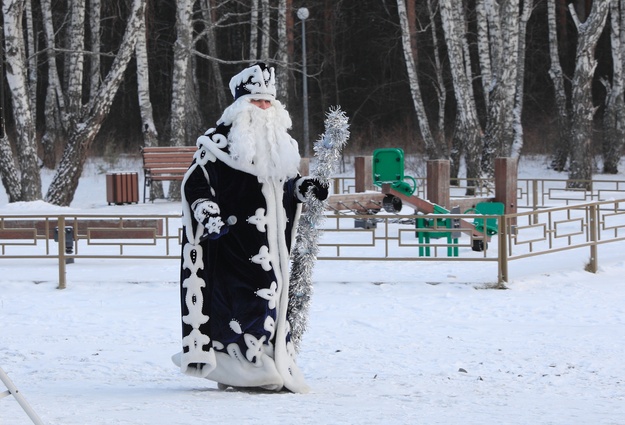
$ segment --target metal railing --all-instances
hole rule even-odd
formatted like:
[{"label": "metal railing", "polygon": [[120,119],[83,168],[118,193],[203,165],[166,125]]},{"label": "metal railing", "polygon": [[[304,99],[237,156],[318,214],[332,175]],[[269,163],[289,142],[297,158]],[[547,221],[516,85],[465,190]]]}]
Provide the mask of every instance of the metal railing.
[{"label": "metal railing", "polygon": [[[595,273],[598,267],[597,246],[604,244],[625,241],[625,199],[595,202],[544,209],[500,216],[455,214],[403,215],[360,215],[340,214],[329,215],[320,244],[319,260],[418,261],[489,261],[498,263],[498,284],[509,281],[508,265],[510,261],[572,249],[589,248],[590,257],[586,270]],[[486,232],[476,232],[474,224],[482,224],[490,220],[496,220],[497,232],[490,241]],[[416,227],[417,220],[426,217],[430,224],[426,227]],[[426,242],[418,237],[420,232],[437,236]],[[482,241],[483,251],[473,251],[473,247]],[[458,250],[457,256],[450,254],[452,248]]]},{"label": "metal railing", "polygon": [[[523,209],[527,208],[536,209],[586,202],[625,198],[625,180],[573,180],[582,186],[587,186],[588,189],[577,188],[573,189],[567,188],[568,180],[561,179],[529,178],[519,178],[517,182],[517,207]],[[466,196],[467,190],[472,190],[475,194],[470,197],[493,197],[494,181],[487,179],[474,179],[470,181],[474,184],[469,185],[469,180],[465,178],[457,178],[454,185],[449,188],[452,199],[460,199]],[[338,194],[355,193],[355,177],[351,176],[334,177],[333,193]],[[416,177],[417,187],[414,195],[424,199],[428,199],[426,191],[426,177]]]},{"label": "metal railing", "polygon": [[84,259],[180,259],[180,247],[182,240],[181,219],[180,215],[165,215],[159,214],[145,215],[66,214],[52,215],[0,215],[0,259],[46,258],[59,260],[59,288],[65,288],[65,265],[79,258]]},{"label": "metal railing", "polygon": [[[500,216],[453,214],[407,215],[378,214],[374,215],[328,214],[323,226],[323,233],[320,239],[318,260],[416,261],[475,261],[498,262],[498,284],[509,281],[508,265],[510,261],[572,249],[589,248],[590,260],[586,270],[593,272],[597,270],[597,246],[625,240],[625,199],[602,201],[540,209]],[[180,247],[182,239],[181,220],[180,215],[132,215],[61,214],[57,215],[0,215],[0,259],[22,259],[45,258],[58,260],[59,268],[59,288],[65,288],[65,265],[77,259],[180,259]],[[497,220],[498,232],[490,241],[488,235],[475,231],[475,219],[478,225],[489,220]],[[473,251],[473,247],[481,241],[484,246],[483,251]],[[425,217],[428,225],[417,227],[418,220]],[[424,233],[432,236],[427,243],[423,237]]]}]

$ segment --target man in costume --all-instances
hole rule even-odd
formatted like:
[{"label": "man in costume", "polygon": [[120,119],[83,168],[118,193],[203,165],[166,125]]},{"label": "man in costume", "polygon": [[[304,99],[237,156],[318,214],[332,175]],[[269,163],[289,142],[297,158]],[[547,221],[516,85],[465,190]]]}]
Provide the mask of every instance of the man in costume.
[{"label": "man in costume", "polygon": [[183,181],[183,239],[181,273],[182,352],[173,357],[184,373],[218,382],[220,388],[233,387],[252,387],[278,391],[284,388],[294,392],[306,392],[308,388],[296,363],[287,315],[290,249],[295,237],[301,206],[308,192],[322,200],[327,197],[327,188],[314,179],[300,176],[298,172],[300,160],[297,143],[288,133],[292,122],[284,106],[276,98],[274,69],[260,63],[245,69],[231,79],[229,87],[235,100],[223,113],[217,124],[197,140],[198,151]]}]

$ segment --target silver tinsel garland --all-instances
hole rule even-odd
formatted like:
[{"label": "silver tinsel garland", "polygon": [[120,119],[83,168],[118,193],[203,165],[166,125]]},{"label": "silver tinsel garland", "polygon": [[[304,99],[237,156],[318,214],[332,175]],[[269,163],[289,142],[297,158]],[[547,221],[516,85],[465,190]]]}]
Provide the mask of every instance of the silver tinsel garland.
[{"label": "silver tinsel garland", "polygon": [[[318,251],[318,241],[320,234],[319,225],[323,220],[328,200],[320,201],[313,196],[307,196],[297,229],[297,234],[292,253],[292,265],[290,274],[289,299],[287,317],[291,326],[291,339],[298,352],[302,336],[307,327],[308,313],[312,292],[312,274]],[[325,131],[314,144],[314,148],[316,159],[316,166],[311,175],[322,183],[329,185],[331,176],[337,171],[342,149],[349,137],[349,126],[347,117],[340,107],[335,107],[330,109],[326,116],[325,125]]]}]

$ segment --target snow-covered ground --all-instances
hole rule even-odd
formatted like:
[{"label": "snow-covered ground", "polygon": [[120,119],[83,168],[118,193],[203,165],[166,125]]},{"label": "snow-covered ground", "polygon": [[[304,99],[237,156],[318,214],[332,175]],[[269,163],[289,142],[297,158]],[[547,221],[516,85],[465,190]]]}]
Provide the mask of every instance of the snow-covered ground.
[{"label": "snow-covered ground", "polygon": [[[220,422],[236,424],[276,423],[287,424],[625,424],[625,271],[624,242],[600,247],[600,271],[594,275],[583,271],[588,250],[578,250],[514,261],[507,290],[482,289],[482,283],[492,281],[493,270],[481,263],[447,262],[317,262],[314,278],[315,288],[308,331],[304,337],[298,362],[313,390],[308,394],[219,391],[214,383],[182,375],[169,359],[180,347],[178,261],[81,260],[67,267],[68,289],[56,290],[58,275],[56,263],[48,260],[14,261],[0,259],[0,364],[46,425],[197,424]],[[105,164],[92,162],[84,172],[71,211],[179,213],[180,204],[161,201],[150,204],[107,206],[104,188]],[[16,425],[32,423],[13,397],[0,398],[0,425]],[[37,212],[59,210],[42,202],[7,205],[4,193],[0,194],[0,213]],[[546,171],[542,160],[521,161],[520,176],[565,178]],[[117,170],[137,170],[135,162],[114,164]]]}]

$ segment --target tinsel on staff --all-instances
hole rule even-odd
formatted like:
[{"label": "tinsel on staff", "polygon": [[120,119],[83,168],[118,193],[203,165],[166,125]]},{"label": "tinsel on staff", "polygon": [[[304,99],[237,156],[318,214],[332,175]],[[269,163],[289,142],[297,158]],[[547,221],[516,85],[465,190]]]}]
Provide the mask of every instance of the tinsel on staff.
[{"label": "tinsel on staff", "polygon": [[[318,240],[320,236],[319,224],[323,221],[328,200],[320,201],[314,196],[307,196],[304,205],[303,212],[298,225],[296,241],[293,250],[289,289],[289,302],[287,316],[291,326],[291,339],[298,352],[302,336],[307,327],[308,313],[312,292],[312,274],[318,251]],[[313,148],[316,156],[316,165],[311,175],[323,184],[329,185],[331,176],[337,171],[342,149],[349,137],[349,126],[347,117],[340,107],[332,107],[327,114],[325,122],[325,131],[315,143]]]}]

